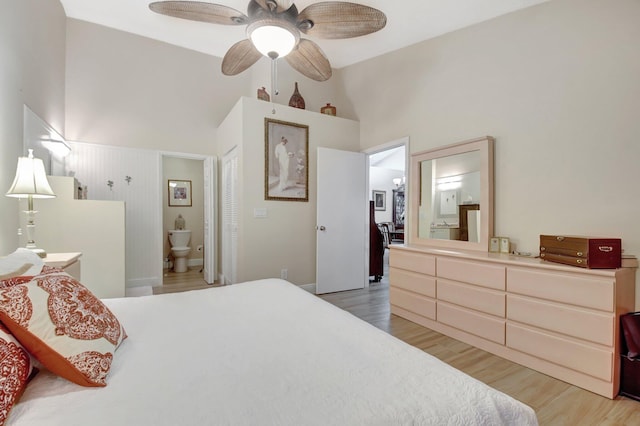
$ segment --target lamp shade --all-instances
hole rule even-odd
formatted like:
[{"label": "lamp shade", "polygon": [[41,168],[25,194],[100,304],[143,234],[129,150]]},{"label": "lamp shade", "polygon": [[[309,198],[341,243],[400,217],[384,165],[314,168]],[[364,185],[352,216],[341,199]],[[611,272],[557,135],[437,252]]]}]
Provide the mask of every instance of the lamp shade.
[{"label": "lamp shade", "polygon": [[33,157],[33,149],[28,149],[28,157],[19,157],[17,167],[15,178],[6,196],[11,197],[25,197],[30,196],[33,198],[53,198],[55,195],[48,182],[45,171],[43,162],[41,159]]},{"label": "lamp shade", "polygon": [[268,19],[264,19],[250,24],[247,28],[248,35],[256,49],[262,54],[273,59],[284,57],[290,53],[299,41],[299,32],[295,26],[286,21]]}]

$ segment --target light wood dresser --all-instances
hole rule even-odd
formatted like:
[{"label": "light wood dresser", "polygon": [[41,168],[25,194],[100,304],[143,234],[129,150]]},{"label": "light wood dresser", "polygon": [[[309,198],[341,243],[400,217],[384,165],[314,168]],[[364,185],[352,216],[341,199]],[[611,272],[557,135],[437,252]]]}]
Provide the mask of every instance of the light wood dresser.
[{"label": "light wood dresser", "polygon": [[585,269],[496,253],[454,251],[399,245],[390,247],[390,300],[392,313],[512,361],[609,398],[615,398],[619,391],[620,373],[620,338],[619,315],[635,310],[635,268],[608,270]]}]

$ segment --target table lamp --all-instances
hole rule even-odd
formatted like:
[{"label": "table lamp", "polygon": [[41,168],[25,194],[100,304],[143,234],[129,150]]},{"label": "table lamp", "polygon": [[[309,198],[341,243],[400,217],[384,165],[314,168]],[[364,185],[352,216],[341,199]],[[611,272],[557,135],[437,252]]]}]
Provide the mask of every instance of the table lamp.
[{"label": "table lamp", "polygon": [[34,240],[35,228],[34,217],[37,212],[33,208],[33,198],[53,198],[55,195],[50,186],[46,176],[43,161],[38,158],[33,158],[33,149],[28,149],[28,157],[19,157],[17,167],[15,178],[6,196],[20,198],[27,197],[28,201],[27,220],[27,243],[26,248],[35,252],[42,258],[46,257],[46,253],[44,249],[37,248]]}]

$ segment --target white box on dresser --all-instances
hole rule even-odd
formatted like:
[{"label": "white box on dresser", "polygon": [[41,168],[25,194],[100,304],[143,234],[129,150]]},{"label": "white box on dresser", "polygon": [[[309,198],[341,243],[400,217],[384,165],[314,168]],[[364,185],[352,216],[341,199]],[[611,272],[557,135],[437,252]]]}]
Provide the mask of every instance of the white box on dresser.
[{"label": "white box on dresser", "polygon": [[390,258],[390,294],[391,312],[439,332],[559,379],[612,399],[619,391],[620,338],[619,315],[634,310],[635,296],[635,267],[612,270],[593,270],[548,263],[537,259],[516,257],[503,254],[444,250],[413,246],[392,246]]}]

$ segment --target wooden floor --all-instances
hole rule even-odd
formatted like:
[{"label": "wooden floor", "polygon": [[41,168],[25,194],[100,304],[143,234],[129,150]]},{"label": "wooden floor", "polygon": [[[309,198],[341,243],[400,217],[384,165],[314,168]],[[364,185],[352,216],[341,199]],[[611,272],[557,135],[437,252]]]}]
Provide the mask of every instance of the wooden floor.
[{"label": "wooden floor", "polygon": [[[320,297],[404,341],[438,358],[473,377],[531,406],[536,412],[540,425],[640,425],[640,402],[623,397],[611,400],[552,378],[435,332],[390,313],[388,298],[388,281],[385,275],[380,283],[372,283],[369,288],[324,295]],[[168,273],[165,277],[165,285],[153,293],[160,293],[191,290],[211,287],[206,284],[197,269],[181,274]]]},{"label": "wooden floor", "polygon": [[170,270],[164,270],[163,285],[158,287],[153,287],[153,294],[159,294],[204,289],[219,286],[215,284],[211,285],[207,284],[199,267],[196,268],[191,268],[186,272],[180,273],[176,273]]}]

